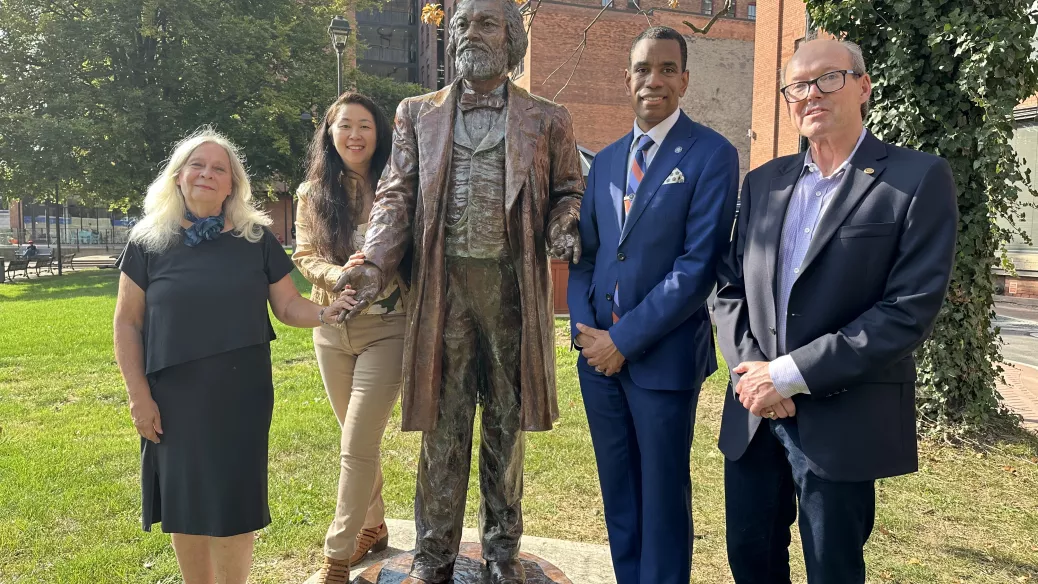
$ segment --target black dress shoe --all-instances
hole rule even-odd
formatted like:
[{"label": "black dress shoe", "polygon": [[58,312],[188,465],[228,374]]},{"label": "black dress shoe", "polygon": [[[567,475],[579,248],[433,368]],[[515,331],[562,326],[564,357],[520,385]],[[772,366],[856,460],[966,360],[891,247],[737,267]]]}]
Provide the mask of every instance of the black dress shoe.
[{"label": "black dress shoe", "polygon": [[487,567],[490,577],[491,584],[525,584],[525,571],[518,559],[502,561],[487,561]]}]

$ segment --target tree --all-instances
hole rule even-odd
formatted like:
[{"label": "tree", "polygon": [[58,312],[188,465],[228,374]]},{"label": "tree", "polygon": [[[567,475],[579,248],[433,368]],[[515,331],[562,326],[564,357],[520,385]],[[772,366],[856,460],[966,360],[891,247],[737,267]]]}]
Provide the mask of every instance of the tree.
[{"label": "tree", "polygon": [[[302,176],[302,161],[314,126],[301,121],[302,112],[317,116],[335,96],[335,61],[325,29],[332,14],[343,11],[346,3],[315,0],[254,0],[247,2],[140,0],[11,0],[0,3],[0,198],[47,197],[59,183],[62,195],[74,194],[83,200],[125,208],[138,203],[176,140],[202,124],[212,124],[243,148],[257,191],[270,191],[280,182],[292,187]],[[419,93],[417,86],[371,81],[358,73],[358,82],[378,87],[387,96]]]},{"label": "tree", "polygon": [[397,107],[404,98],[428,92],[422,86],[411,83],[402,83],[389,78],[385,78],[367,74],[354,68],[346,76],[346,81],[359,92],[371,98],[387,117],[391,124],[395,116]]},{"label": "tree", "polygon": [[992,329],[994,280],[991,272],[1007,242],[1018,230],[1012,225],[1021,218],[1020,184],[1029,184],[1010,145],[1013,107],[1038,91],[1038,65],[1031,46],[1036,32],[1036,16],[1030,0],[975,0],[971,2],[946,2],[939,0],[850,0],[842,2],[807,0],[812,21],[823,30],[846,34],[846,38],[862,46],[874,83],[873,106],[866,125],[883,140],[944,156],[952,166],[958,190],[959,228],[951,287],[932,336],[917,353],[920,369],[920,412],[931,431],[954,434],[982,429],[1003,416],[994,385],[1001,374],[998,332]]}]

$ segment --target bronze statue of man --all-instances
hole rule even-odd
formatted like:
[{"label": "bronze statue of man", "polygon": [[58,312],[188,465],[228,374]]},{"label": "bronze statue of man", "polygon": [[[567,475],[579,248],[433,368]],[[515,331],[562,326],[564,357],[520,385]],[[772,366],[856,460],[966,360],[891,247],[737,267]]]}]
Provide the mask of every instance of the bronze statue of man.
[{"label": "bronze statue of man", "polygon": [[389,275],[400,269],[411,274],[402,391],[403,430],[424,431],[415,502],[417,537],[415,556],[407,582],[450,582],[461,538],[477,402],[482,405],[479,526],[489,580],[495,584],[521,584],[526,580],[518,556],[522,530],[523,432],[549,430],[558,416],[555,381],[553,312],[548,254],[576,262],[581,254],[577,224],[583,182],[570,116],[563,107],[532,95],[508,81],[508,73],[524,59],[528,44],[521,15],[514,0],[463,0],[449,24],[448,58],[454,58],[459,79],[441,91],[403,100],[396,113],[391,161],[378,187],[364,247],[365,263],[344,273],[337,287],[352,286],[359,301],[353,315],[374,299]]}]

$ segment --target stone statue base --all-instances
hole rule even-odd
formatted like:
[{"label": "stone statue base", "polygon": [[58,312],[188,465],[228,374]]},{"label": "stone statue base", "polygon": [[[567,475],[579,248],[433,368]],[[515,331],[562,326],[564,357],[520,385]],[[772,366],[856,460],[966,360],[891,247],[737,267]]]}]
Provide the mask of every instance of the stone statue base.
[{"label": "stone statue base", "polygon": [[[411,566],[414,551],[400,554],[374,564],[353,578],[353,584],[400,584],[407,576]],[[462,543],[455,566],[453,584],[489,584],[489,578],[485,570],[480,545],[473,543]],[[555,566],[535,556],[525,553],[520,553],[520,558],[526,573],[526,584],[573,584],[570,580]]]}]

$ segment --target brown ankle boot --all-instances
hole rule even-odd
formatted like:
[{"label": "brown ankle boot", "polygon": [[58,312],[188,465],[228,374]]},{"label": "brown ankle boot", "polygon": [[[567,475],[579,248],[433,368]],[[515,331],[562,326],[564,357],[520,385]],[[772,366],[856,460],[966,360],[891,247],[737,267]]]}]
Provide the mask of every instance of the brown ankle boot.
[{"label": "brown ankle boot", "polygon": [[388,547],[389,539],[388,528],[384,522],[376,528],[365,528],[358,534],[357,539],[356,551],[350,559],[350,565],[354,565],[360,562],[369,551],[374,552],[378,552],[384,550]]},{"label": "brown ankle boot", "polygon": [[346,560],[341,560],[325,557],[324,562],[318,573],[317,584],[349,584],[350,580],[350,563]]}]

